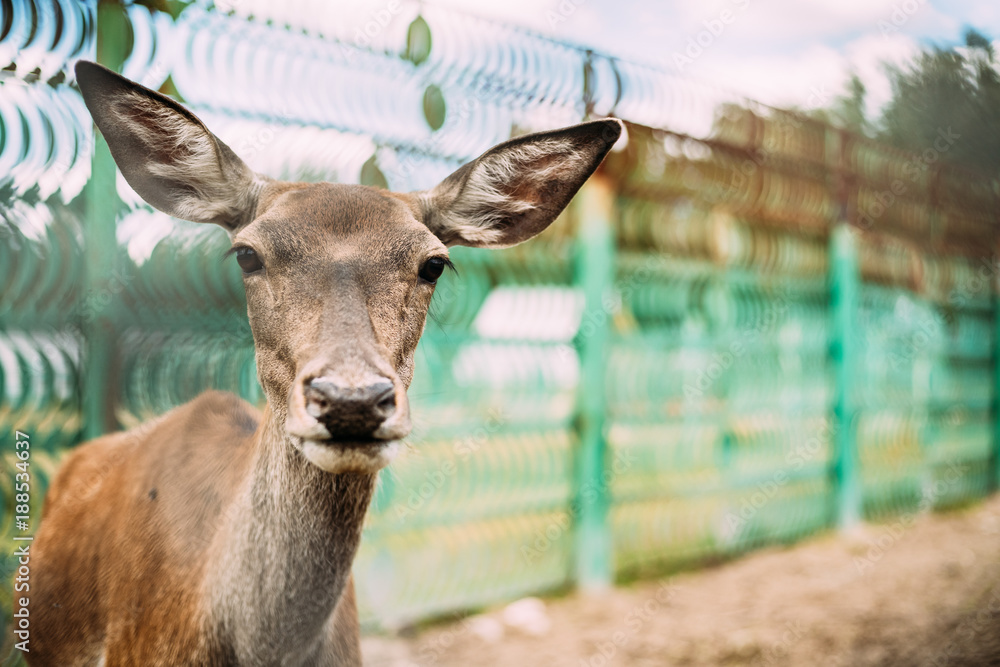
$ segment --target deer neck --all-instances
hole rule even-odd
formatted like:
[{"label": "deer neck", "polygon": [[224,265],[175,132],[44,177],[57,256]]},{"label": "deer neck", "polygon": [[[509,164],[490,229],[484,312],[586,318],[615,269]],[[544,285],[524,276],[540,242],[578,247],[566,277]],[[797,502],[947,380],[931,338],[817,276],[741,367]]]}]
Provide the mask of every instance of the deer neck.
[{"label": "deer neck", "polygon": [[294,447],[284,429],[284,416],[268,408],[254,438],[254,449],[248,475],[228,511],[212,548],[217,557],[209,566],[206,579],[213,618],[223,618],[223,631],[239,655],[241,647],[257,647],[252,660],[260,661],[259,647],[285,647],[279,658],[290,659],[286,647],[301,648],[304,660],[325,640],[324,628],[344,591],[361,537],[363,520],[375,486],[376,474],[328,474],[307,461]]}]

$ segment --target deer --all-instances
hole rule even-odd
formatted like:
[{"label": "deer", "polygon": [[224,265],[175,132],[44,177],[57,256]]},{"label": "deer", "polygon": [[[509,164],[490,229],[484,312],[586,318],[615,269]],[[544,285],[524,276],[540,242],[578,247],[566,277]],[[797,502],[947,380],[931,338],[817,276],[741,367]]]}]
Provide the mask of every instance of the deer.
[{"label": "deer", "polygon": [[212,390],[129,431],[107,434],[71,450],[51,483],[31,552],[31,594],[15,593],[15,608],[28,607],[31,621],[30,666],[361,665],[360,632],[351,568],[379,472],[395,458],[412,428],[407,393],[414,370],[414,356],[437,282],[450,263],[449,247],[505,248],[528,240],[546,229],[603,161],[624,127],[617,118],[596,119],[561,129],[518,136],[493,147],[428,190],[402,193],[363,185],[281,181],[256,173],[183,105],[95,63],[80,60],[74,68],[83,99],[127,183],[152,207],[182,220],[222,226],[242,274],[259,381],[266,402],[261,411],[233,394]]}]

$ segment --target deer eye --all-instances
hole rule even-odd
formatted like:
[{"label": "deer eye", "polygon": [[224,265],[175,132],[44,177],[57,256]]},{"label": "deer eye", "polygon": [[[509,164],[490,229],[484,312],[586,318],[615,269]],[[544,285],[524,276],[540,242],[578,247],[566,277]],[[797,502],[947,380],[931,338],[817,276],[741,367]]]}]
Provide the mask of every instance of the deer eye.
[{"label": "deer eye", "polygon": [[263,269],[263,265],[255,251],[251,248],[245,246],[237,248],[235,252],[238,263],[244,274],[251,274]]},{"label": "deer eye", "polygon": [[448,260],[440,257],[432,257],[425,262],[421,268],[419,274],[420,278],[429,283],[434,284],[442,274],[444,269],[448,264]]}]

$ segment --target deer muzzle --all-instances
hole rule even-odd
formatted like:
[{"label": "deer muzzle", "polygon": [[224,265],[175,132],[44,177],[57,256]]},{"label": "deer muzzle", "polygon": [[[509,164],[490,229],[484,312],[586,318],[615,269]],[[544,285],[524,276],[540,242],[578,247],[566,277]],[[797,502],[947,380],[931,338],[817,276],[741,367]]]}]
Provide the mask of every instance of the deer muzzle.
[{"label": "deer muzzle", "polygon": [[[410,434],[411,425],[405,388],[401,382],[377,373],[353,374],[349,379],[342,374],[328,372],[321,375],[303,374],[295,382],[290,395],[286,430],[306,453],[325,450],[321,467],[328,469],[339,451],[346,458],[357,459],[359,454],[369,452],[381,461],[386,458],[379,451]],[[376,467],[382,467],[389,461],[383,461]]]}]

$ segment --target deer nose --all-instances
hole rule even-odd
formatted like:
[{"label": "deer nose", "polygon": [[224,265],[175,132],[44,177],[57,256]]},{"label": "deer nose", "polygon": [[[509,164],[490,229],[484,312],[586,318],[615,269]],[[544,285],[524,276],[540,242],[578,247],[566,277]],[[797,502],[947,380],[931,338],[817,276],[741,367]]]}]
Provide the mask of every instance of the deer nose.
[{"label": "deer nose", "polygon": [[304,389],[305,407],[307,413],[325,426],[333,439],[371,438],[373,434],[396,410],[396,394],[394,384],[386,379],[367,386],[344,386],[327,378],[320,377],[310,380]]}]

